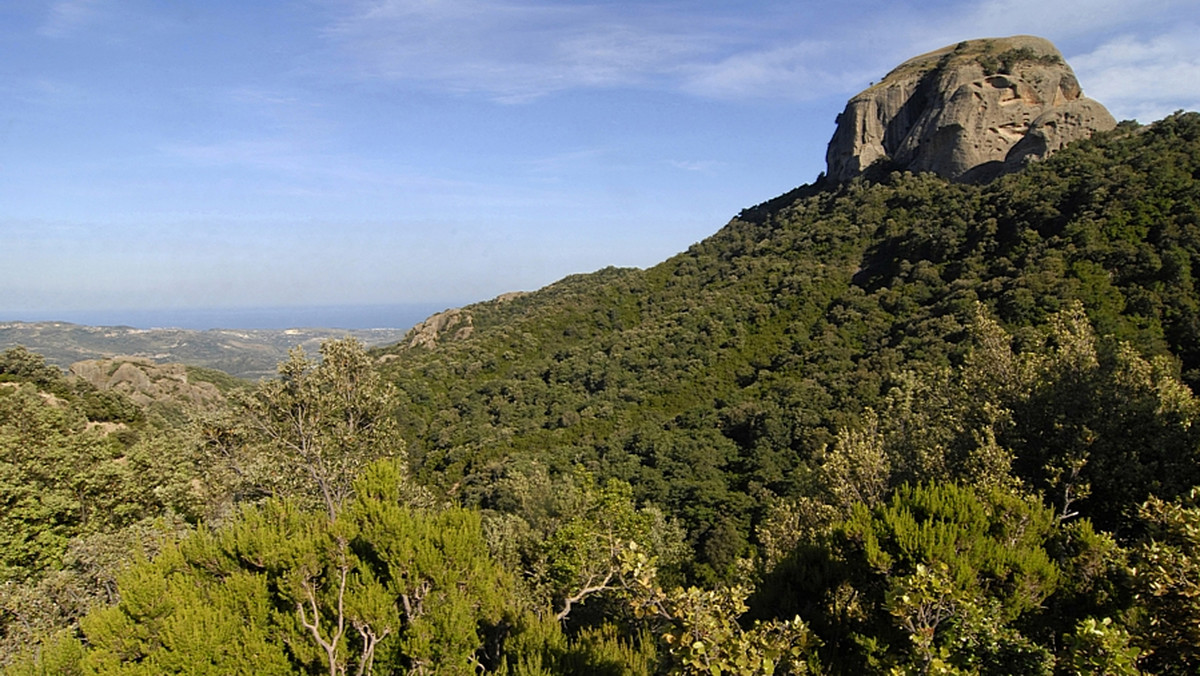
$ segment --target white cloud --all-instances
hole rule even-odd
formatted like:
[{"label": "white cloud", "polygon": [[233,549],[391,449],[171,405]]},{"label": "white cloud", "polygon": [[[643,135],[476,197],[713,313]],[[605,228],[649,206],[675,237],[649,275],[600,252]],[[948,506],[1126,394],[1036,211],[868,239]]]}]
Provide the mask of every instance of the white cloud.
[{"label": "white cloud", "polygon": [[714,160],[672,160],[667,163],[677,169],[690,172],[709,172],[722,166],[725,163]]},{"label": "white cloud", "polygon": [[30,105],[42,107],[74,107],[84,104],[89,100],[91,93],[82,85],[64,80],[41,77],[36,77],[8,89],[7,93],[16,100]]},{"label": "white cloud", "polygon": [[520,163],[533,174],[548,177],[558,177],[564,174],[586,168],[593,167],[605,160],[608,151],[601,148],[586,148],[557,153],[552,155],[533,158]]},{"label": "white cloud", "polygon": [[1055,40],[1063,40],[1121,27],[1134,23],[1144,23],[1168,13],[1173,7],[1194,8],[1194,0],[987,0],[979,3],[943,22],[934,22],[937,31],[946,34],[943,45],[969,38],[1005,36],[1015,34],[1035,34]]},{"label": "white cloud", "polygon": [[[1117,117],[1158,112],[1166,107],[1193,107],[1196,77],[1193,40],[1178,19],[1190,16],[1195,0],[1011,0],[902,5],[875,0],[852,0],[840,10],[815,12],[808,3],[754,3],[741,12],[688,11],[687,5],[652,2],[637,4],[538,4],[536,0],[364,0],[327,30],[327,34],[351,60],[355,74],[366,78],[423,83],[447,91],[480,94],[501,102],[520,103],[562,90],[607,87],[642,87],[678,91],[704,98],[808,100],[853,94],[907,57],[965,39],[1026,33],[1045,36],[1065,48],[1090,52],[1081,57],[1067,56],[1091,95],[1114,106]],[[1121,58],[1141,59],[1135,66],[1121,66]],[[1139,36],[1122,38],[1095,45],[1115,34]],[[1134,42],[1150,54],[1128,51]]]},{"label": "white cloud", "polygon": [[168,163],[185,165],[203,171],[216,171],[226,176],[237,176],[244,172],[258,178],[241,181],[239,190],[263,197],[286,197],[309,200],[400,199],[405,196],[431,200],[453,197],[460,202],[480,193],[484,187],[470,181],[436,175],[410,167],[373,163],[352,154],[329,152],[300,140],[284,137],[221,140],[213,142],[182,142],[162,144],[156,149]]},{"label": "white cloud", "polygon": [[101,0],[61,0],[51,5],[46,19],[38,30],[39,34],[46,37],[63,37],[69,35],[96,18]]},{"label": "white cloud", "polygon": [[331,27],[327,34],[352,55],[362,75],[387,79],[431,82],[453,90],[485,93],[499,100],[517,102],[564,89],[634,84],[675,71],[685,62],[711,50],[716,36],[664,27],[661,19],[643,16],[639,21],[627,20],[595,6],[554,6],[516,2],[384,0],[363,6]]},{"label": "white cloud", "polygon": [[870,71],[851,65],[841,68],[829,67],[838,61],[837,55],[845,46],[838,47],[826,42],[802,42],[797,44],[752,51],[741,51],[715,62],[694,64],[686,68],[686,76],[682,85],[683,90],[701,96],[726,99],[747,98],[776,98],[798,100],[807,100],[822,97],[834,92],[844,92],[861,82]]},{"label": "white cloud", "polygon": [[800,10],[762,10],[732,14],[689,11],[688,6],[647,3],[635,6],[587,4],[568,5],[534,4],[526,0],[381,0],[359,5],[357,11],[333,24],[326,34],[351,57],[356,75],[387,80],[423,82],[450,91],[480,93],[502,102],[518,103],[568,89],[610,87],[649,87],[682,91],[701,97],[722,99],[757,98],[806,100],[849,89],[868,73],[845,56],[858,48],[828,39],[810,40],[805,33],[817,30]]},{"label": "white cloud", "polygon": [[1175,110],[1200,108],[1200,41],[1194,39],[1198,28],[1193,0],[987,0],[976,3],[962,3],[957,9],[903,13],[885,17],[891,31],[879,32],[880,25],[863,28],[879,39],[873,46],[863,39],[856,48],[878,53],[880,73],[910,56],[966,39],[1024,34],[1039,35],[1057,43],[1077,75],[1087,95],[1103,103],[1118,119],[1135,118],[1148,123]]},{"label": "white cloud", "polygon": [[160,146],[159,150],[166,155],[178,158],[194,164],[208,166],[228,166],[232,165],[274,170],[295,170],[301,166],[300,161],[304,156],[291,142],[278,139],[268,140],[237,140],[212,143],[171,143]]},{"label": "white cloud", "polygon": [[1179,26],[1172,33],[1146,38],[1124,35],[1105,42],[1091,52],[1069,59],[1086,90],[1087,95],[1103,103],[1118,119],[1133,118],[1145,123],[1159,119],[1178,109],[1200,110],[1200,46],[1194,38],[1199,26]]}]

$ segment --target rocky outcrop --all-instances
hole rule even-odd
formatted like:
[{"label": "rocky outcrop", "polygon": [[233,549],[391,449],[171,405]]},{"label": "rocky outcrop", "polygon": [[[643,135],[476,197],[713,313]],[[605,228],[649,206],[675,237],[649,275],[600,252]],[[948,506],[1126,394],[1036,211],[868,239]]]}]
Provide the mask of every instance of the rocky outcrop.
[{"label": "rocky outcrop", "polygon": [[435,314],[413,328],[405,338],[408,347],[434,347],[443,336],[450,336],[456,340],[468,338],[473,332],[473,317],[469,312],[459,308],[455,308]]},{"label": "rocky outcrop", "polygon": [[[422,347],[433,348],[440,342],[447,340],[457,341],[467,339],[474,333],[474,318],[470,308],[453,308],[432,315],[412,328],[405,336],[402,345],[408,348]],[[510,302],[527,295],[527,292],[515,291],[502,294],[489,302],[496,305]],[[384,355],[384,361],[390,361],[390,355]]]},{"label": "rocky outcrop", "polygon": [[186,366],[179,364],[157,364],[149,359],[137,357],[117,357],[109,359],[79,361],[70,366],[71,374],[89,382],[100,390],[114,390],[128,395],[131,400],[142,406],[163,401],[201,406],[208,406],[224,401],[224,397],[214,384],[207,382],[196,382],[189,379]]},{"label": "rocky outcrop", "polygon": [[966,41],[908,60],[871,87],[851,99],[837,121],[837,128],[827,150],[827,177],[835,181],[845,181],[859,175],[878,162],[891,169],[932,172],[955,181],[983,182],[1020,168],[1094,132],[1114,128],[1115,120],[1100,103],[1082,96],[1080,85],[1059,51],[1046,39],[1029,36]]}]

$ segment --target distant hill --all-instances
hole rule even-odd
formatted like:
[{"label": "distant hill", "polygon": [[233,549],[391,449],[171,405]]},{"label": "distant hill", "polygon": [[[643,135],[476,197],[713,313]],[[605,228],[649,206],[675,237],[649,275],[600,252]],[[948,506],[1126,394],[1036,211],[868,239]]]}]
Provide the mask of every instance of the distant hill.
[{"label": "distant hill", "polygon": [[19,345],[45,356],[47,362],[66,369],[74,362],[120,356],[142,357],[158,363],[177,363],[216,369],[237,377],[251,380],[275,375],[277,364],[285,359],[289,349],[300,345],[308,354],[315,354],[323,340],[353,336],[369,346],[387,345],[399,341],[408,331],[403,329],[381,329],[347,330],[316,328],[276,330],[236,330],[224,329],[200,331],[180,329],[139,329],[125,326],[109,327],[85,326],[62,322],[0,322],[0,350]]}]

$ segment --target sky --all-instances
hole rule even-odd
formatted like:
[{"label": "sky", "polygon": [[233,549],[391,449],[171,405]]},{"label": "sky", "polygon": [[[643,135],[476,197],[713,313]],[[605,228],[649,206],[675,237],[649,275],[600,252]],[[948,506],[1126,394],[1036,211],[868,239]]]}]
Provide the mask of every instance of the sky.
[{"label": "sky", "polygon": [[910,56],[972,38],[1034,33],[1054,41],[1074,69],[1087,95],[1104,103],[1116,118],[1151,122],[1179,109],[1200,110],[1200,5],[1194,0],[893,0],[791,1],[303,0],[25,0],[0,4],[0,321],[83,311],[419,303],[457,305],[515,290],[533,290],[570,274],[617,266],[650,267],[714,233],[741,210],[814,180],[823,169],[826,146],[846,100]]}]

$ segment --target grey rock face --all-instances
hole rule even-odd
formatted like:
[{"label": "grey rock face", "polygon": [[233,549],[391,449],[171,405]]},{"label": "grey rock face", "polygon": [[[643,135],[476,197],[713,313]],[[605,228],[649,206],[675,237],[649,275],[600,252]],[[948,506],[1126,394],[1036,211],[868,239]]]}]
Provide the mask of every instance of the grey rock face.
[{"label": "grey rock face", "polygon": [[434,347],[442,336],[452,335],[454,339],[464,339],[470,336],[474,329],[472,314],[460,308],[454,308],[433,315],[413,328],[406,337],[408,347]]},{"label": "grey rock face", "polygon": [[98,360],[85,360],[71,364],[70,373],[89,382],[102,390],[116,390],[127,395],[137,404],[144,406],[157,401],[170,400],[204,406],[223,401],[224,397],[214,384],[207,382],[194,382],[189,380],[186,367],[181,364],[157,364],[149,358],[124,356]]},{"label": "grey rock face", "polygon": [[842,182],[859,175],[878,160],[889,160],[892,168],[932,172],[955,181],[984,182],[1044,157],[1073,141],[1116,126],[1115,120],[1100,103],[1082,96],[1080,85],[1059,51],[1046,39],[1028,36],[965,41],[909,60],[848,102],[827,151],[827,177]]}]

